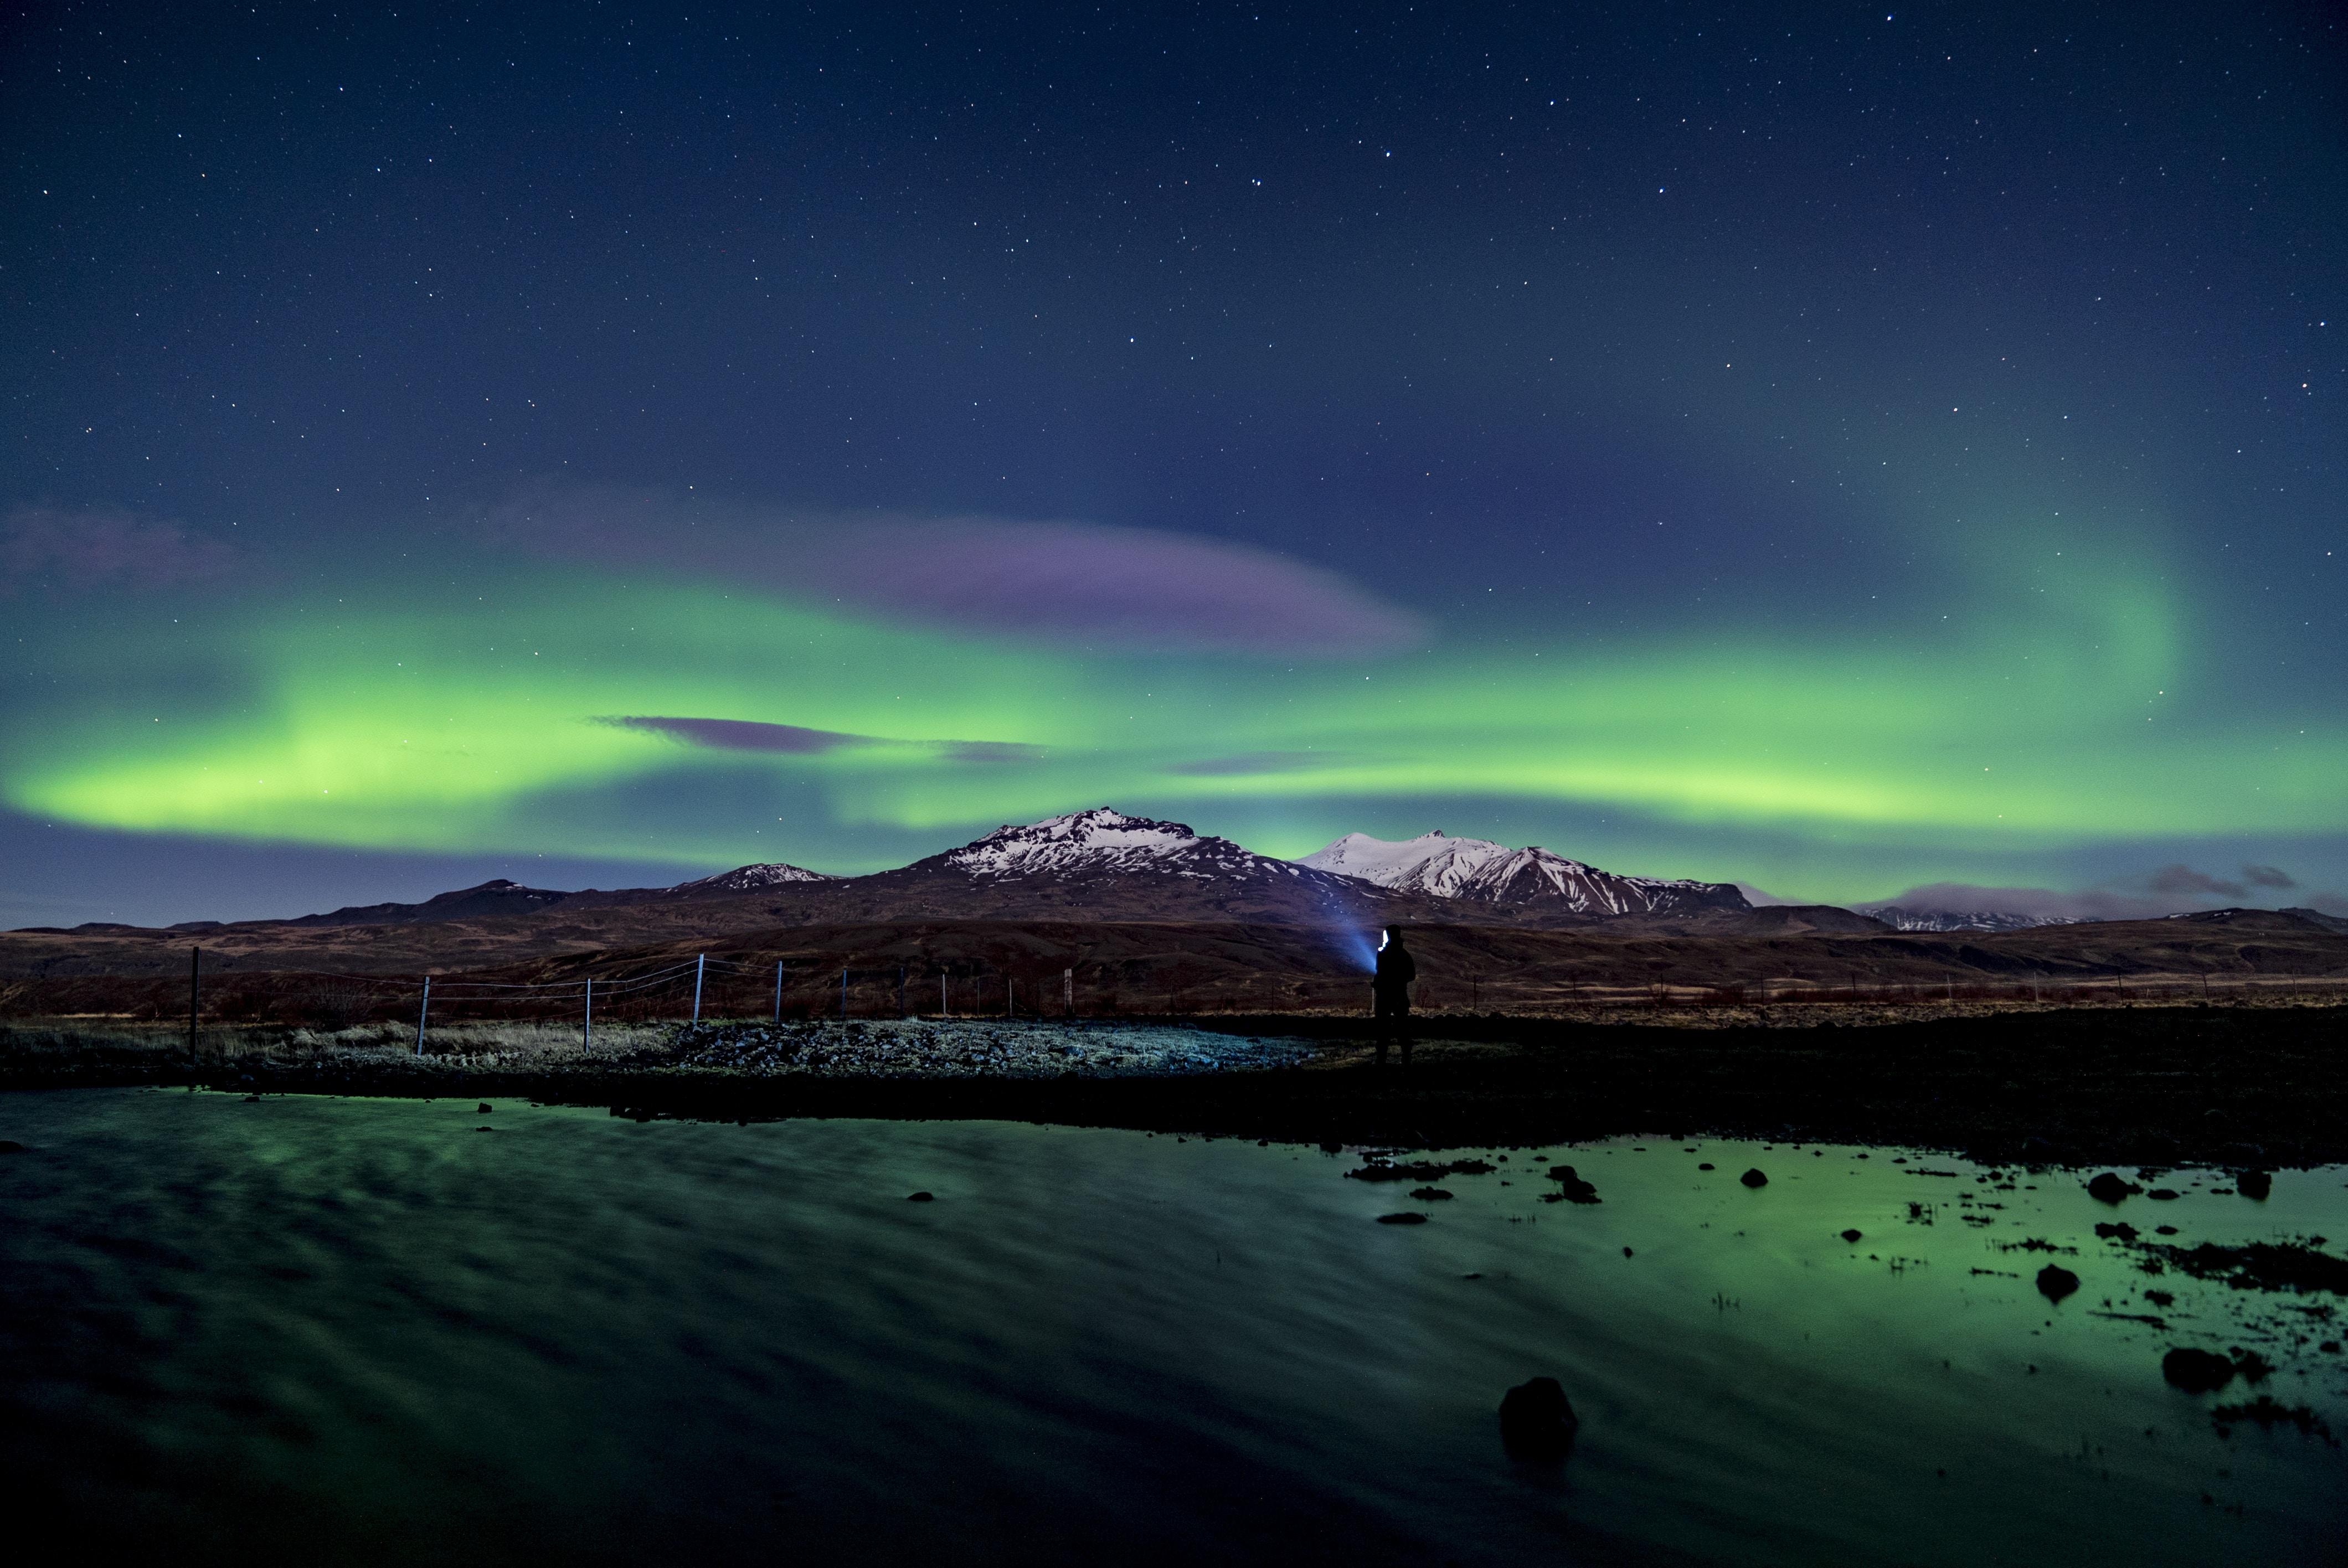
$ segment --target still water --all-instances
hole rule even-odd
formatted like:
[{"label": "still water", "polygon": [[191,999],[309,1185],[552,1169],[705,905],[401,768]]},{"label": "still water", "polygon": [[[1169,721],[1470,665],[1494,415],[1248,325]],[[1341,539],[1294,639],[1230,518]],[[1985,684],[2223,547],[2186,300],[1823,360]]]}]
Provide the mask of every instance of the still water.
[{"label": "still water", "polygon": [[[0,1475],[12,1533],[68,1519],[78,1553],[147,1547],[180,1560],[535,1561],[2127,1563],[2340,1561],[2348,1519],[2344,1450],[2289,1427],[2213,1430],[2210,1399],[2166,1388],[2158,1360],[2170,1345],[2256,1346],[2281,1368],[2260,1388],[2348,1433],[2348,1367],[2316,1346],[2332,1297],[2280,1297],[2140,1273],[2092,1229],[2113,1215],[2068,1174],[2007,1173],[2010,1190],[1959,1162],[1846,1149],[1635,1141],[1542,1151],[1595,1183],[1600,1204],[1550,1204],[1531,1151],[1414,1203],[1407,1184],[1345,1180],[1354,1153],[1003,1123],[644,1123],[563,1108],[108,1091],[0,1097]],[[2191,1243],[2348,1235],[2348,1172],[2281,1173],[2264,1204],[2213,1193],[2223,1177],[2172,1175],[2179,1200],[2125,1212]],[[1561,1467],[1519,1464],[1501,1450],[1493,1410],[1503,1389],[1537,1373],[1560,1378],[1582,1419],[1578,1446]],[[2081,1276],[2079,1293],[2051,1306],[2031,1283],[2049,1255]],[[2169,1289],[2166,1328],[2095,1313],[2147,1313],[2145,1287]]]}]

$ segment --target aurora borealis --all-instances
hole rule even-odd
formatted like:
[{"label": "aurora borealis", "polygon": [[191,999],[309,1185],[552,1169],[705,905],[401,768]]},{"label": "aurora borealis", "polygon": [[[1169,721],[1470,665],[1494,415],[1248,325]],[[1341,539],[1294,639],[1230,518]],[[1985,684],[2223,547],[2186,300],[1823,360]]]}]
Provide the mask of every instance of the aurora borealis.
[{"label": "aurora borealis", "polygon": [[875,870],[1014,822],[1107,803],[1298,856],[1346,831],[1476,833],[1639,873],[1741,880],[1785,897],[1854,902],[1941,881],[2168,901],[2340,904],[2348,868],[2348,531],[2343,528],[2343,37],[2314,7],[2059,24],[2024,8],[1873,12],[1818,5],[1749,23],[1644,7],[1576,18],[1407,11],[986,21],[913,9],[633,23],[561,9],[191,21],[156,7],[9,25],[6,117],[9,438],[0,455],[0,601],[14,647],[0,688],[0,917],[184,919],[419,895],[470,879],[655,881],[762,859]]}]

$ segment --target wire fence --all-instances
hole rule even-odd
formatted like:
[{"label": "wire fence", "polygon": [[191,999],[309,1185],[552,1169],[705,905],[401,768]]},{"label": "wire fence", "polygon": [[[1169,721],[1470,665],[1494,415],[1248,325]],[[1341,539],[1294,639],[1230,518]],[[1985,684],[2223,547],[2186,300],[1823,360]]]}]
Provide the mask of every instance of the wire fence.
[{"label": "wire fence", "polygon": [[[561,1026],[592,1050],[599,1029],[710,1020],[1065,1019],[1368,1012],[1367,976],[1270,968],[1235,969],[1179,954],[1075,963],[917,956],[901,962],[842,963],[824,955],[702,954],[608,968],[552,959],[532,977],[520,968],[395,975],[232,967],[196,949],[184,977],[58,976],[0,983],[0,1016],[104,1017],[162,1026],[274,1025],[312,1030],[406,1029],[414,1050],[427,1050],[433,1028],[464,1024]],[[1415,989],[1416,1010],[1430,1016],[1531,1017],[1644,1008],[1663,1011],[1826,1008],[2080,1007],[2256,1000],[2297,995],[2337,1002],[2348,990],[2338,977],[2256,974],[2135,976],[2024,975],[1992,978],[1790,977],[1704,983],[1599,980],[1548,966],[1465,967],[1424,977]]]}]

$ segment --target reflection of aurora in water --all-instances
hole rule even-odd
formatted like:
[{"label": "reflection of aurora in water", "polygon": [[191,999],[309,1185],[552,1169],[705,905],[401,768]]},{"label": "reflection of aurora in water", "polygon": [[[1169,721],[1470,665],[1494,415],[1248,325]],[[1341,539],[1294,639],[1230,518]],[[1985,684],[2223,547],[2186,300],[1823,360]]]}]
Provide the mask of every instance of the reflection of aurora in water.
[{"label": "reflection of aurora in water", "polygon": [[[1003,1123],[814,1122],[705,1126],[502,1102],[485,1119],[462,1103],[123,1091],[0,1098],[0,1133],[31,1145],[0,1168],[11,1225],[1,1229],[0,1459],[17,1489],[20,1529],[71,1510],[77,1540],[271,1559],[332,1542],[336,1561],[770,1561],[778,1528],[809,1561],[1099,1563],[1145,1537],[1189,1562],[1626,1561],[1961,1564],[2060,1560],[2083,1566],[2328,1562],[2342,1524],[2338,1451],[2287,1427],[2213,1431],[2210,1399],[2168,1389],[2158,1367],[2170,1345],[2254,1345],[2281,1368],[2260,1389],[2348,1428],[2348,1385],[2296,1300],[2135,1269],[2073,1172],[1979,1181],[1968,1163],[1741,1143],[1557,1146],[1603,1201],[1549,1205],[1529,1151],[1484,1151],[1494,1171],[1441,1177],[1451,1200],[1420,1202],[1310,1148]],[[2179,1243],[2348,1232],[2338,1169],[2280,1173],[2266,1204],[2216,1194],[2224,1178],[2173,1172]],[[1537,1373],[1563,1381],[1582,1425],[1562,1471],[1519,1469],[1499,1448],[1499,1391]],[[2047,1257],[2046,1245],[2082,1286],[2052,1305],[2031,1284]],[[1372,1223],[1398,1207],[1432,1216],[1415,1228]],[[132,1441],[138,1465],[88,1462]]]},{"label": "reflection of aurora in water", "polygon": [[[1686,834],[1740,831],[1780,846],[1765,870],[1794,891],[1828,854],[1891,885],[1960,869],[1977,850],[2053,849],[2120,837],[2337,832],[2348,740],[2337,715],[2285,720],[2185,695],[2192,653],[2167,590],[2107,568],[2093,580],[2050,558],[1993,640],[1947,632],[1893,651],[1751,633],[1670,641],[1612,654],[1537,641],[1505,655],[1469,647],[1316,665],[1200,655],[1110,656],[901,627],[774,600],[549,570],[514,581],[494,621],[419,587],[413,610],[313,605],[191,607],[184,624],[51,637],[57,678],[8,712],[0,790],[15,809],[89,826],[392,849],[510,850],[734,864],[748,856],[741,824],[767,822],[764,858],[793,858],[790,823],[773,828],[778,791],[850,834],[862,825],[938,835],[1104,803],[1183,812],[1215,832],[1220,814],[1278,808],[1283,825],[1250,846],[1292,856],[1315,848],[1380,803],[1465,797],[1633,815],[1648,845],[1631,870],[1725,879],[1759,872],[1690,854]],[[726,749],[724,727],[613,723],[637,714],[801,727],[790,748]]]}]

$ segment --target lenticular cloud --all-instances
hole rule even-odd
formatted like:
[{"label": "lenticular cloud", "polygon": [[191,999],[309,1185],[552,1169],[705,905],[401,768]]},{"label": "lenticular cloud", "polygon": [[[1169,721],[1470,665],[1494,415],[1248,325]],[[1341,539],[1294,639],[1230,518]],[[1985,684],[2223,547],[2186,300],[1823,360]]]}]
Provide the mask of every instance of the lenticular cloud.
[{"label": "lenticular cloud", "polygon": [[1114,651],[1229,652],[1289,658],[1345,658],[1392,651],[1426,639],[1427,623],[1333,571],[1251,546],[1160,530],[983,518],[939,519],[821,516],[709,503],[652,491],[553,486],[531,487],[491,516],[494,533],[537,554],[715,577],[917,624]]},{"label": "lenticular cloud", "polygon": [[1162,532],[1079,524],[970,519],[887,525],[834,546],[819,567],[836,594],[883,613],[903,613],[983,632],[1049,638],[1063,642],[1309,657],[1342,657],[1390,651],[1426,635],[1418,618],[1375,598],[1334,573],[1247,546]]}]

